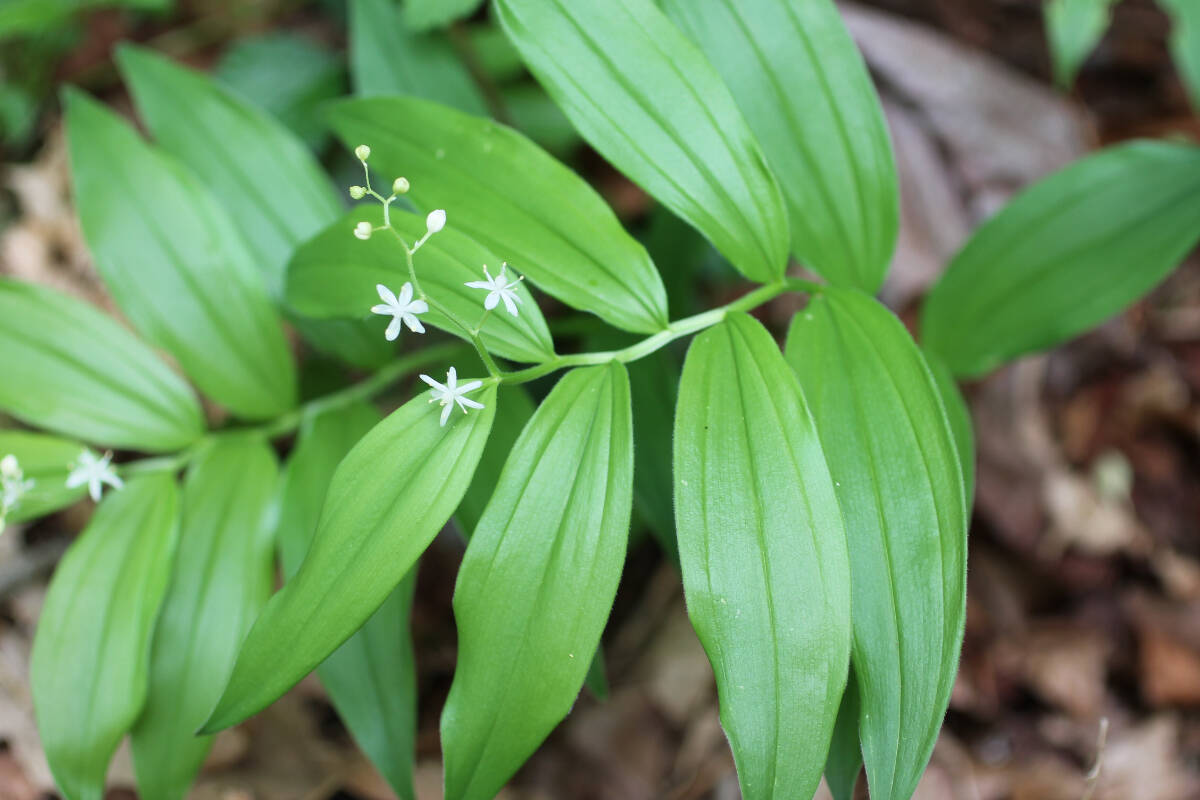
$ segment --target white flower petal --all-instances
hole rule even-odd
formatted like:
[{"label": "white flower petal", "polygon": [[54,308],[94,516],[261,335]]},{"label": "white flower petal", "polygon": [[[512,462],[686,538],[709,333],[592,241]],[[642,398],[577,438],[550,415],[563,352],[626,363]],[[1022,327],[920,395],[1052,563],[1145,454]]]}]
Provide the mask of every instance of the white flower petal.
[{"label": "white flower petal", "polygon": [[395,341],[398,337],[401,331],[401,315],[397,315],[392,318],[385,332],[385,338],[389,341]]},{"label": "white flower petal", "polygon": [[396,305],[397,298],[387,287],[381,284],[377,284],[376,287],[379,298],[389,305]]},{"label": "white flower petal", "polygon": [[[459,397],[455,399],[461,407],[468,406],[472,408],[481,409],[485,407],[484,404],[480,403],[469,398]],[[465,414],[465,408],[463,408],[464,412]]]},{"label": "white flower petal", "polygon": [[440,425],[444,427],[450,415],[453,405],[448,403],[443,405],[444,407],[440,419]]},{"label": "white flower petal", "polygon": [[424,333],[425,331],[424,326],[417,317],[410,313],[408,313],[401,316],[406,326],[412,331],[416,333]]},{"label": "white flower petal", "polygon": [[406,306],[410,303],[413,297],[413,288],[411,282],[405,282],[401,289],[397,299],[398,304]]},{"label": "white flower petal", "polygon": [[386,304],[378,304],[371,307],[371,312],[375,314],[386,315],[390,315],[394,314],[393,307]]},{"label": "white flower petal", "polygon": [[[513,293],[510,291],[504,293],[502,295],[505,306],[509,314],[515,317],[519,315],[519,313],[515,302]],[[519,297],[515,298],[519,302]]]},{"label": "white flower petal", "polygon": [[495,308],[499,302],[500,296],[498,292],[492,290],[485,299],[484,305],[486,310],[491,310]]},{"label": "white flower petal", "polygon": [[429,309],[428,304],[423,300],[418,299],[409,304],[408,309],[410,313],[417,314],[426,313]]},{"label": "white flower petal", "polygon": [[466,287],[491,291],[493,285],[488,281],[471,281],[464,284]]}]

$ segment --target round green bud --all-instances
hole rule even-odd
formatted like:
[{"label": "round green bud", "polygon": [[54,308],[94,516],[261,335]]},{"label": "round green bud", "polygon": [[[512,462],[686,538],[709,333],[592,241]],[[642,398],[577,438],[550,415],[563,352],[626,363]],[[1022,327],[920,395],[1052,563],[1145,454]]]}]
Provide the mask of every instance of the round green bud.
[{"label": "round green bud", "polygon": [[349,194],[351,198],[357,200],[361,199],[365,196],[366,192],[365,188],[361,186],[356,185],[349,187]]},{"label": "round green bud", "polygon": [[410,187],[409,181],[403,177],[397,177],[393,183],[392,189],[395,194],[400,195],[406,194],[409,191]]}]

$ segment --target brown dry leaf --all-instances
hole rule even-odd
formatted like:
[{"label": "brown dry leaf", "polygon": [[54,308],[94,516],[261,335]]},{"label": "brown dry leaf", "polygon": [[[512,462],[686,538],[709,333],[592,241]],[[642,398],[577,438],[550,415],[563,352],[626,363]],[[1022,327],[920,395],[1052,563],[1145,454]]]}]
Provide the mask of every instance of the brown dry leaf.
[{"label": "brown dry leaf", "polygon": [[1110,637],[1105,632],[1088,629],[1075,620],[1041,623],[1027,634],[998,640],[992,652],[997,668],[1011,675],[1031,689],[1047,703],[1065,710],[1082,720],[1098,718],[1105,706],[1108,663],[1113,647]]},{"label": "brown dry leaf", "polygon": [[1110,735],[1096,787],[1095,800],[1193,800],[1200,795],[1200,774],[1186,766],[1178,748],[1179,720],[1172,715],[1162,715],[1131,729]]}]

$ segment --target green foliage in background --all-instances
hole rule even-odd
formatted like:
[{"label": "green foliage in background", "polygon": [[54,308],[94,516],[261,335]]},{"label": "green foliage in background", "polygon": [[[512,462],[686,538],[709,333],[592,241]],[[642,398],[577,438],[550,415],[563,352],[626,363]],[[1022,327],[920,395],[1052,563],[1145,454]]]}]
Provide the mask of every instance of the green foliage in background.
[{"label": "green foliage in background", "polygon": [[[811,797],[823,772],[837,800],[848,800],[861,771],[878,800],[910,798],[930,757],[953,687],[965,620],[967,527],[974,490],[974,432],[957,378],[976,377],[1094,327],[1152,290],[1200,239],[1200,149],[1191,143],[1131,142],[1098,152],[1027,189],[965,243],[921,308],[919,340],[877,298],[896,242],[899,189],[887,129],[865,67],[830,0],[495,0],[494,4],[350,0],[347,98],[338,55],[287,34],[238,43],[207,76],[146,47],[122,46],[115,56],[142,128],[75,88],[63,93],[74,196],[84,236],[122,322],[54,289],[0,280],[0,409],[23,427],[0,430],[0,524],[32,520],[90,496],[98,508],[55,572],[35,639],[32,688],[49,767],[67,800],[100,800],[113,751],[130,735],[140,794],[149,800],[184,798],[216,732],[256,714],[314,670],[354,739],[401,798],[412,798],[418,674],[409,622],[421,556],[448,523],[468,542],[453,594],[459,658],[440,724],[447,799],[492,798],[571,710],[584,684],[605,695],[603,641],[634,525],[646,528],[680,570],[690,618],[711,662],[742,793],[749,800]],[[582,141],[656,201],[646,223],[622,216],[569,163]],[[1175,51],[1190,52],[1192,17],[1179,4]],[[779,298],[792,316],[786,332],[759,308]],[[709,281],[732,300],[712,308],[696,305]],[[1071,73],[1090,45],[1076,44],[1061,69]],[[336,139],[356,155],[328,157],[320,148]],[[792,258],[820,278],[796,278]]]}]

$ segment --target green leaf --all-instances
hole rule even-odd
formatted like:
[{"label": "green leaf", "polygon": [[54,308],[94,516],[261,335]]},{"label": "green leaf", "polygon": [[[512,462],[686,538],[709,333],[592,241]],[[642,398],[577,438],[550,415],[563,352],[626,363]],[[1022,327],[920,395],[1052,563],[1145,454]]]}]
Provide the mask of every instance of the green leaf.
[{"label": "green leaf", "polygon": [[730,92],[701,52],[648,0],[496,0],[496,13],[530,68],[586,140],[612,164],[701,231],[746,277],[766,283],[780,277],[785,269],[789,240],[788,221],[778,184]]},{"label": "green leaf", "polygon": [[1182,260],[1200,237],[1200,204],[1194,201],[1200,186],[1200,148],[1188,145],[1143,141],[1110,148],[1082,160],[1030,187],[975,232],[931,291],[923,308],[921,329],[924,346],[942,358],[956,377],[977,376],[1021,355],[1049,348],[1111,317],[1155,286]]},{"label": "green leaf", "polygon": [[[84,447],[78,443],[45,435],[12,430],[0,430],[0,459],[12,454],[17,459],[25,481],[32,481],[32,485],[7,515],[7,522],[13,523],[37,518],[72,504],[83,497],[86,490],[84,486],[73,489],[66,488],[65,483],[71,469],[71,465],[79,456]],[[0,372],[8,373],[0,366]],[[4,524],[0,520],[0,531]]]},{"label": "green leaf", "polygon": [[1044,7],[1044,20],[1049,41],[1056,83],[1062,88],[1069,88],[1074,82],[1077,72],[1100,40],[1111,23],[1111,10],[1115,0],[1049,0]]},{"label": "green leaf", "polygon": [[948,368],[935,354],[923,351],[924,357],[937,385],[948,419],[964,477],[965,495],[969,512],[973,504],[975,483],[975,441],[973,425],[968,405]]},{"label": "green leaf", "polygon": [[170,583],[154,633],[145,708],[131,732],[133,758],[140,795],[148,800],[181,800],[186,795],[212,744],[212,737],[193,735],[220,695],[244,635],[272,591],[274,572],[271,520],[278,470],[274,453],[263,439],[247,435],[221,437],[192,464],[182,490],[179,543]]},{"label": "green leaf", "polygon": [[[365,624],[315,669],[337,712],[356,741],[400,798],[412,798],[416,726],[416,679],[414,653],[408,626],[416,572],[412,569]],[[341,459],[380,419],[379,412],[364,402],[306,420],[286,469],[280,501],[279,541],[285,576],[290,580],[299,569],[317,527],[329,484]]]},{"label": "green leaf", "polygon": [[709,57],[726,82],[778,178],[789,213],[793,251],[798,259],[834,283],[874,293],[882,284],[896,240],[899,220],[899,194],[896,170],[882,109],[865,65],[832,0],[666,0],[666,11]]},{"label": "green leaf", "polygon": [[571,306],[594,313],[617,327],[638,332],[655,332],[667,325],[665,289],[645,249],[624,231],[611,209],[586,182],[525,137],[507,127],[422,100],[412,97],[353,100],[336,105],[331,113],[332,126],[346,144],[370,143],[373,161],[392,174],[403,174],[412,182],[409,197],[422,209],[445,208],[450,228],[466,234],[503,257],[545,291]]},{"label": "green leaf", "polygon": [[850,559],[853,642],[852,659],[861,696],[860,734],[872,799],[907,800],[913,792],[933,748],[954,682],[965,619],[966,507],[960,460],[937,386],[919,350],[897,318],[876,301],[856,291],[828,287],[794,318],[785,350],[809,401],[845,518]]},{"label": "green leaf", "polygon": [[326,140],[328,132],[318,111],[320,105],[344,94],[345,75],[340,57],[303,36],[289,33],[275,33],[238,39],[222,57],[212,73],[216,81],[268,112],[297,136],[311,149],[318,149]]},{"label": "green leaf", "polygon": [[837,716],[824,772],[826,781],[834,800],[853,800],[854,791],[862,766],[862,755],[858,731],[858,720],[860,713],[860,703],[856,676],[851,671]]},{"label": "green leaf", "polygon": [[[210,78],[177,65],[152,51],[125,45],[118,49],[117,59],[135,97],[140,112],[158,144],[192,170],[227,210],[273,297],[282,295],[286,265],[296,247],[342,215],[344,206],[314,158],[301,141],[271,116],[223,88]],[[387,359],[394,348],[361,321],[318,324],[296,319],[299,329],[321,349],[361,365],[378,365]]]},{"label": "green leaf", "polygon": [[441,722],[447,800],[492,798],[570,709],[580,691],[612,605],[623,564],[632,500],[632,436],[628,382],[624,368],[614,361],[610,365],[570,371],[556,385],[521,434],[506,463],[495,492],[471,538],[456,583],[454,610],[460,636],[457,669]]},{"label": "green leaf", "polygon": [[483,96],[449,41],[441,33],[422,34],[411,30],[401,22],[399,9],[390,0],[351,0],[349,46],[352,77],[356,95],[363,97],[398,95],[412,95],[446,104],[468,113],[483,116],[489,113]]},{"label": "green leaf", "polygon": [[296,391],[294,367],[279,321],[271,309],[262,279],[228,216],[192,173],[147,144],[124,122],[98,102],[70,88],[66,93],[68,147],[77,207],[82,227],[99,271],[118,306],[141,333],[173,355],[200,389],[239,416],[254,419],[274,417],[294,404]]},{"label": "green leaf", "polygon": [[523,386],[503,386],[498,393],[496,415],[493,430],[477,466],[472,482],[454,515],[458,527],[466,539],[470,538],[494,492],[504,465],[519,436],[535,412],[535,403]]},{"label": "green leaf", "polygon": [[203,433],[204,422],[199,403],[186,383],[144,344],[111,318],[83,302],[43,287],[0,277],[0,409],[28,423],[100,445],[154,452],[172,451],[190,444]]},{"label": "green leaf", "polygon": [[39,735],[53,775],[66,800],[101,800],[110,759],[142,708],[147,689],[147,675],[153,626],[167,585],[177,533],[177,490],[170,474],[160,473],[131,480],[123,490],[110,493],[98,508],[86,530],[62,559],[51,581],[36,632],[31,663],[31,683]]},{"label": "green leaf", "polygon": [[[377,205],[363,205],[301,247],[288,268],[287,301],[300,312],[315,317],[365,317],[379,300],[375,285],[384,284],[396,292],[409,279],[403,245],[388,231],[376,232],[367,242],[356,239],[352,232],[357,221],[366,220],[377,226],[382,224],[382,209]],[[483,280],[482,263],[496,267],[501,260],[491,251],[449,227],[428,240],[414,255],[415,270],[424,290],[466,324],[473,327],[483,315],[484,291],[464,286],[466,282]],[[553,358],[553,342],[540,311],[526,287],[518,286],[515,292],[522,298],[519,317],[512,317],[501,308],[486,318],[481,334],[485,346],[494,353],[517,361],[538,362]],[[424,218],[395,209],[390,212],[391,222],[410,245],[426,232]],[[462,338],[462,330],[433,309],[420,316],[423,321]]]},{"label": "green leaf", "polygon": [[560,158],[570,155],[581,143],[580,136],[570,121],[540,85],[530,81],[500,88],[502,105],[512,125],[550,153]]},{"label": "green leaf", "polygon": [[1159,0],[1159,4],[1167,11],[1171,19],[1171,28],[1169,44],[1175,66],[1190,93],[1193,106],[1200,110],[1200,6],[1192,0]]},{"label": "green leaf", "polygon": [[672,433],[680,369],[676,359],[668,350],[664,349],[629,365],[629,371],[635,439],[634,500],[635,506],[669,560],[678,565],[679,560],[674,509],[672,452]]},{"label": "green leaf", "polygon": [[444,428],[427,392],[419,394],[370,431],[343,460],[334,475],[310,549],[295,576],[269,602],[245,640],[227,688],[201,732],[209,733],[235,724],[266,707],[312,670],[352,635],[390,595],[454,511],[467,488],[491,428],[495,407],[495,387],[490,385],[471,396],[486,406],[465,416],[456,411]]},{"label": "green leaf", "polygon": [[716,673],[722,724],[732,747],[742,793],[746,799],[811,797],[818,786],[847,673],[850,648],[850,587],[846,535],[825,456],[799,384],[770,334],[750,316],[736,313],[694,339],[683,368],[675,427],[675,492],[680,556],[688,613]]},{"label": "green leaf", "polygon": [[472,15],[482,4],[482,0],[405,0],[403,13],[404,21],[409,29],[419,31],[437,27],[444,27],[455,21]]}]

